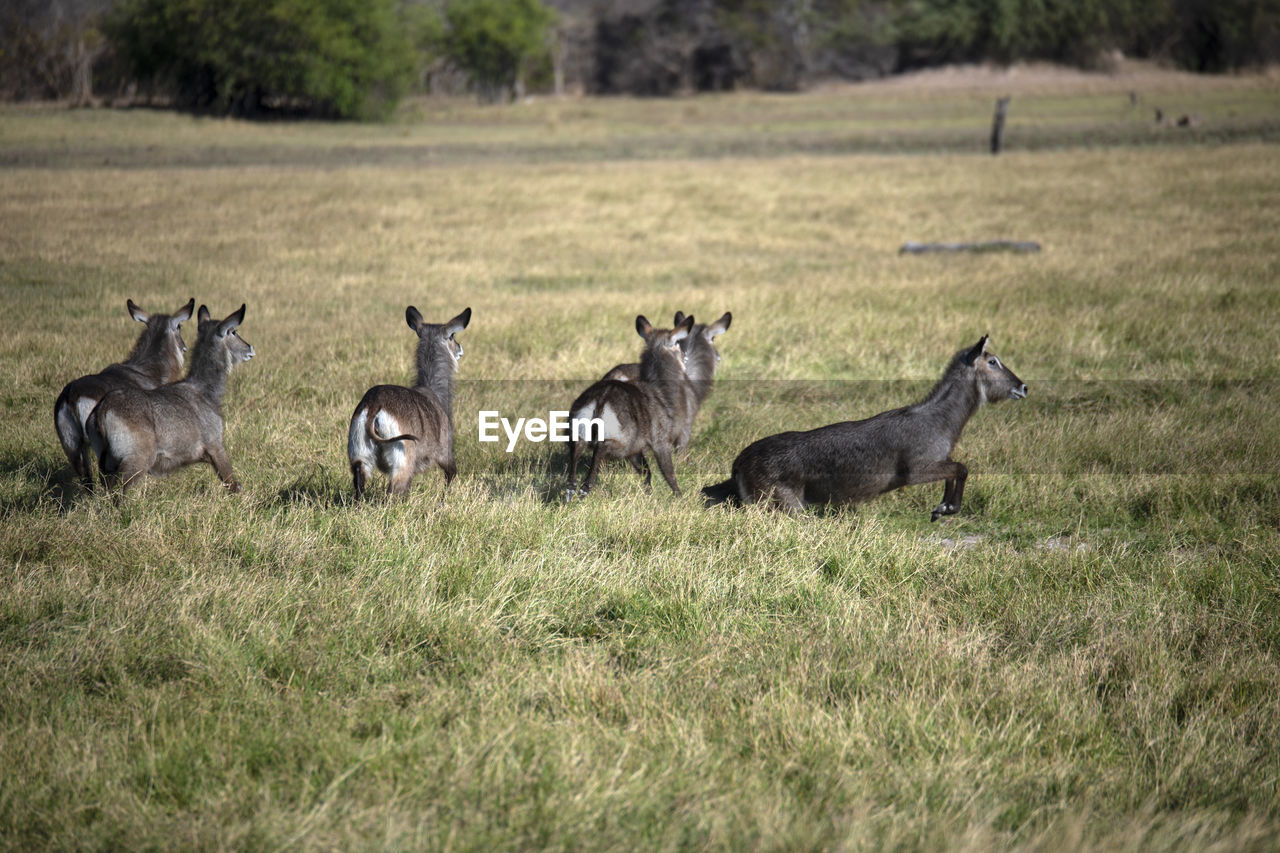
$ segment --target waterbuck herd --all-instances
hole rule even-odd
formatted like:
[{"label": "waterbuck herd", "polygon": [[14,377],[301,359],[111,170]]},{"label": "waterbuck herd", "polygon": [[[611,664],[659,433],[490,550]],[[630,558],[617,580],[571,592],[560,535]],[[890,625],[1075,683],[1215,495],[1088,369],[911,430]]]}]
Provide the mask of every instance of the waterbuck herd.
[{"label": "waterbuck herd", "polygon": [[[254,348],[238,335],[246,306],[218,321],[203,304],[197,312],[197,335],[186,377],[179,378],[186,349],[180,326],[191,319],[194,299],[173,314],[149,314],[128,300],[129,315],[146,326],[125,361],[70,382],[56,399],[54,417],[57,436],[77,477],[88,490],[94,487],[89,450],[96,454],[102,482],[118,499],[145,475],[164,473],[199,462],[209,463],[230,491],[240,491],[223,440],[222,400],[231,368],[254,357]],[[983,403],[1026,397],[1026,385],[987,348],[987,336],[954,354],[937,384],[921,401],[865,419],[762,437],[737,454],[728,480],[702,488],[705,506],[765,502],[791,514],[815,504],[855,504],[905,486],[944,481],[944,493],[930,520],[959,512],[967,476],[966,466],[950,457],[965,425]],[[569,409],[572,423],[591,427],[571,432],[565,500],[586,497],[607,460],[624,460],[651,485],[650,454],[673,493],[680,496],[673,458],[688,447],[696,414],[710,392],[720,356],[714,340],[729,329],[732,317],[728,312],[709,325],[677,311],[671,328],[656,328],[643,316],[636,317],[636,330],[644,342],[638,363],[618,364],[579,395]],[[350,419],[347,446],[355,496],[360,499],[375,468],[388,476],[391,496],[407,496],[414,475],[438,465],[448,486],[457,473],[454,454],[453,381],[463,349],[456,337],[471,321],[470,307],[443,324],[429,323],[410,305],[405,319],[418,338],[414,386],[376,385],[364,394]],[[592,452],[586,477],[580,487],[576,475],[583,450]]]}]

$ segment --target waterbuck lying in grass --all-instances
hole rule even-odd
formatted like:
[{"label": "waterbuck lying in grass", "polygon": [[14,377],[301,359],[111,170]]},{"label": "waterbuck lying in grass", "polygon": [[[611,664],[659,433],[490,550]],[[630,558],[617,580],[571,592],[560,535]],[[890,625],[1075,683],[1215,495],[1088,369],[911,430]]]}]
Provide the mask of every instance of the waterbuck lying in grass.
[{"label": "waterbuck lying in grass", "polygon": [[786,432],[760,439],[743,450],[733,462],[731,479],[702,489],[707,507],[732,500],[743,504],[770,498],[784,510],[794,513],[814,503],[858,503],[900,487],[945,480],[942,502],[932,510],[931,520],[959,512],[968,468],[949,457],[967,421],[984,402],[1025,398],[1027,386],[993,354],[987,352],[985,335],[974,346],[957,352],[933,390],[920,402],[859,421],[839,423],[804,432]]},{"label": "waterbuck lying in grass", "polygon": [[471,314],[470,307],[445,324],[427,324],[414,306],[406,309],[406,321],[419,338],[416,352],[417,378],[413,388],[384,384],[372,387],[362,397],[351,418],[348,436],[348,451],[356,499],[362,498],[366,481],[375,467],[389,476],[389,495],[407,496],[414,475],[436,464],[444,473],[446,488],[456,475],[452,413],[453,380],[463,349],[453,336],[467,327]]},{"label": "waterbuck lying in grass", "polygon": [[186,346],[180,334],[180,325],[190,319],[195,306],[194,299],[173,315],[149,314],[138,307],[129,299],[126,306],[132,318],[146,325],[126,360],[109,366],[98,373],[81,377],[66,385],[56,400],[54,409],[55,429],[64,452],[83,485],[92,490],[93,481],[90,465],[90,447],[84,432],[84,424],[92,410],[109,391],[128,388],[151,389],[178,379],[181,372]]},{"label": "waterbuck lying in grass", "polygon": [[239,336],[237,329],[245,317],[245,305],[223,320],[213,320],[207,307],[201,305],[198,314],[198,332],[187,376],[183,380],[149,390],[127,389],[110,391],[92,412],[86,424],[86,432],[98,456],[100,469],[109,486],[120,484],[125,492],[145,474],[164,474],[198,462],[208,462],[231,492],[240,491],[223,440],[222,399],[232,365],[252,359],[255,349]]},{"label": "waterbuck lying in grass", "polygon": [[[640,378],[635,381],[603,380],[593,384],[570,407],[570,422],[598,420],[603,424],[588,437],[581,438],[571,429],[566,500],[586,495],[595,484],[600,464],[610,459],[626,459],[636,471],[644,476],[646,490],[651,483],[651,472],[644,454],[647,449],[652,453],[665,480],[676,495],[682,494],[674,475],[672,453],[675,445],[697,405],[692,386],[686,379],[681,342],[693,328],[694,319],[691,315],[673,329],[654,329],[645,317],[637,316],[636,329],[646,343],[640,359]],[[593,448],[593,456],[581,491],[577,486],[577,467],[583,445],[589,443]]]}]

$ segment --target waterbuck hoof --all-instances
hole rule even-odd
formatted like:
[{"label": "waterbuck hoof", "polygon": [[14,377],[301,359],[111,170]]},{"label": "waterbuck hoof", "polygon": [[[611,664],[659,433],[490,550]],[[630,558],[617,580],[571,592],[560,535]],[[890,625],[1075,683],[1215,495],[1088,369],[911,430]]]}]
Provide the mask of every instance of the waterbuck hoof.
[{"label": "waterbuck hoof", "polygon": [[954,504],[945,503],[941,503],[931,512],[931,522],[936,522],[942,516],[955,514],[958,510]]},{"label": "waterbuck hoof", "polygon": [[241,492],[241,484],[237,481],[232,481],[227,484],[227,488],[229,492],[233,494],[237,494]]}]

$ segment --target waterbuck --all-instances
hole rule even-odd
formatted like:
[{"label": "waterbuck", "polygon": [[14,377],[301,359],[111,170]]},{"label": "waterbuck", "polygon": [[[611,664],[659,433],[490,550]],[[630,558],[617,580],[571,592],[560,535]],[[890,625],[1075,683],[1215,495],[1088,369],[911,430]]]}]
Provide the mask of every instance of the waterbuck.
[{"label": "waterbuck", "polygon": [[240,337],[237,330],[245,317],[245,305],[223,320],[212,319],[207,306],[201,305],[197,314],[198,332],[186,378],[154,389],[120,389],[106,394],[86,422],[86,432],[97,454],[101,472],[108,485],[120,484],[124,493],[145,475],[166,473],[201,461],[212,465],[219,479],[234,493],[240,490],[223,442],[222,399],[232,365],[253,359],[255,349]]},{"label": "waterbuck", "polygon": [[[731,312],[727,312],[713,324],[695,324],[688,335],[679,342],[685,361],[686,380],[691,383],[695,397],[695,404],[688,413],[687,421],[674,446],[675,452],[682,452],[687,446],[691,433],[692,425],[701,406],[710,393],[715,372],[721,359],[713,340],[729,328],[732,318]],[[603,376],[601,380],[638,381],[640,372],[640,363],[619,363]],[[682,311],[676,311],[673,324],[678,327],[684,323],[686,316]],[[577,410],[580,398],[571,410]]]},{"label": "waterbuck", "polygon": [[967,473],[966,466],[949,458],[966,422],[984,402],[1025,398],[1027,386],[993,354],[987,352],[987,335],[974,345],[955,354],[940,381],[922,401],[859,421],[838,423],[804,432],[786,432],[760,439],[743,450],[733,462],[731,479],[702,489],[707,506],[732,501],[744,504],[770,498],[786,512],[798,512],[807,505],[819,503],[857,503],[905,486],[945,480],[943,499],[931,514],[931,520],[959,512]]},{"label": "waterbuck", "polygon": [[72,467],[86,489],[93,489],[93,479],[90,467],[90,448],[84,432],[84,423],[98,402],[111,390],[130,388],[150,389],[173,381],[180,377],[186,347],[180,332],[180,325],[191,318],[195,306],[193,299],[173,315],[150,314],[137,307],[130,298],[126,303],[130,316],[145,325],[126,361],[110,365],[99,373],[80,377],[65,386],[56,400],[54,410],[55,428],[62,447]]},{"label": "waterbuck", "polygon": [[[696,410],[696,398],[684,372],[684,354],[679,344],[693,329],[694,319],[691,315],[673,329],[654,329],[645,317],[637,316],[635,329],[646,342],[640,361],[640,378],[635,381],[601,380],[587,389],[570,408],[570,423],[598,419],[602,424],[588,437],[580,437],[571,430],[566,500],[586,495],[595,484],[600,464],[610,459],[626,459],[636,471],[644,476],[646,489],[650,487],[651,473],[645,454],[646,449],[652,453],[665,480],[677,496],[682,494],[674,475],[672,452],[692,412]],[[581,490],[577,488],[577,465],[584,443],[593,446],[592,460]]]},{"label": "waterbuck", "polygon": [[362,397],[351,418],[348,435],[348,451],[356,499],[362,498],[367,479],[375,467],[389,476],[389,495],[407,496],[414,475],[436,464],[444,473],[446,488],[457,473],[453,447],[454,433],[452,417],[453,380],[463,349],[454,336],[467,327],[471,316],[470,307],[444,324],[426,324],[417,308],[410,306],[406,310],[406,321],[419,338],[416,353],[417,377],[414,387],[383,385],[373,386]]},{"label": "waterbuck", "polygon": [[[685,355],[685,368],[687,380],[690,384],[694,395],[694,404],[675,443],[676,452],[681,452],[686,448],[690,439],[693,423],[700,408],[710,394],[716,370],[721,359],[713,339],[728,330],[732,319],[731,313],[726,311],[714,324],[695,324],[688,337],[681,342]],[[683,323],[684,315],[677,311],[675,318],[677,327]]]}]

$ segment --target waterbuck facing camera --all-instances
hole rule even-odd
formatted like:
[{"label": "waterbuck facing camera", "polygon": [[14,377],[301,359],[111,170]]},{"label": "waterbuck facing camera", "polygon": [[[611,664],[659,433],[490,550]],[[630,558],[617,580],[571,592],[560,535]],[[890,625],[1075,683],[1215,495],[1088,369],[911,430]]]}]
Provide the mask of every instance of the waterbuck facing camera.
[{"label": "waterbuck facing camera", "polygon": [[109,366],[98,373],[80,377],[65,386],[55,402],[55,428],[62,448],[82,484],[89,490],[93,485],[90,463],[90,446],[85,433],[85,422],[100,400],[110,391],[129,388],[150,389],[172,382],[180,378],[186,346],[180,332],[181,324],[189,320],[195,308],[194,298],[172,315],[146,313],[129,298],[126,304],[130,317],[145,325],[126,361]]},{"label": "waterbuck facing camera", "polygon": [[444,324],[426,324],[417,308],[411,306],[406,309],[406,322],[419,338],[416,353],[417,375],[414,386],[378,385],[367,390],[353,413],[348,431],[348,452],[356,498],[362,498],[367,479],[375,468],[389,475],[389,493],[393,496],[407,496],[414,475],[434,465],[441,467],[447,487],[457,473],[453,448],[454,434],[452,415],[453,379],[464,349],[454,336],[467,327],[471,316],[470,307]]},{"label": "waterbuck facing camera", "polygon": [[1027,386],[988,349],[985,335],[975,345],[957,352],[931,392],[920,402],[859,421],[839,423],[804,432],[787,432],[765,437],[748,446],[735,458],[730,479],[702,490],[708,506],[726,502],[750,503],[769,499],[788,512],[797,512],[811,504],[852,504],[906,486],[945,480],[943,499],[932,512],[931,520],[959,512],[967,474],[966,466],[949,458],[967,421],[984,402],[1025,398]]}]

